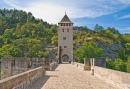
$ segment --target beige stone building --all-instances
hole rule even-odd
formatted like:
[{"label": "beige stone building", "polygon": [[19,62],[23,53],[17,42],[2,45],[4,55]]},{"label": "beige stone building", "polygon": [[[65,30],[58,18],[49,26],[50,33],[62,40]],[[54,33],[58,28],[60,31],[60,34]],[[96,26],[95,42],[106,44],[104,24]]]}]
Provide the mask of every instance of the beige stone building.
[{"label": "beige stone building", "polygon": [[68,62],[73,61],[73,21],[72,23],[66,14],[65,15],[62,19],[58,24],[59,28],[58,26],[58,48],[59,52],[58,50],[59,57],[59,60],[61,60],[61,62]]}]

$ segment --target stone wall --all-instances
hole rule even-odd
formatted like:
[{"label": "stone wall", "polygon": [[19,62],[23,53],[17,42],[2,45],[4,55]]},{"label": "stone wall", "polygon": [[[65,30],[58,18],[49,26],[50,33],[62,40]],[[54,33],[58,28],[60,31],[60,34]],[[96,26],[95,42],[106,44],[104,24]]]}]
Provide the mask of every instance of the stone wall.
[{"label": "stone wall", "polygon": [[44,58],[30,58],[31,64],[31,68],[36,68],[44,65],[47,60],[47,62],[49,61]]},{"label": "stone wall", "polygon": [[[109,83],[109,84],[114,86],[115,87],[119,89],[130,89],[130,73],[127,73],[118,71],[105,68],[104,69],[105,64],[105,63],[104,58],[102,62],[104,63],[103,66],[101,63],[101,67],[97,66],[94,66],[94,76],[95,76],[104,81],[105,82]],[[71,64],[73,65],[82,69],[82,70],[86,70],[85,67],[85,66],[89,66],[86,64],[87,65],[75,62]],[[100,64],[98,61],[97,64]],[[92,70],[91,73],[92,75]]]},{"label": "stone wall", "polygon": [[[24,72],[28,70],[28,58],[14,58],[14,63],[15,61],[14,66],[14,70],[12,71],[13,75],[18,74]],[[13,65],[12,64],[12,66],[13,66]]]},{"label": "stone wall", "polygon": [[109,83],[114,86],[120,89],[130,89],[130,73],[127,73],[114,70],[104,68],[95,66],[94,69],[94,75],[98,77],[100,79],[108,83]]},{"label": "stone wall", "polygon": [[3,60],[2,58],[1,63],[1,79],[12,76],[12,61],[15,59],[6,58]]},{"label": "stone wall", "polygon": [[50,63],[50,70],[52,70],[58,66],[58,63],[56,62],[52,62],[54,63]]},{"label": "stone wall", "polygon": [[49,69],[50,60],[49,59],[41,58],[2,58],[1,63],[1,79],[2,79],[18,74],[24,72],[28,70],[42,66],[47,66],[44,68],[48,68]]},{"label": "stone wall", "polygon": [[75,62],[73,63],[72,61],[72,65],[76,65],[74,66],[81,68],[83,71],[84,69],[84,67],[85,65],[81,63]]},{"label": "stone wall", "polygon": [[44,66],[33,69],[30,70],[16,75],[10,77],[0,80],[0,89],[29,89],[30,86],[40,78],[43,76],[46,70],[47,69],[43,69],[47,67],[45,66],[47,66],[51,69],[48,70],[51,70],[57,66],[58,65],[57,62],[52,62],[54,63],[50,63],[49,66],[47,65],[42,65]]},{"label": "stone wall", "polygon": [[84,70],[90,70],[94,67],[92,66],[97,66],[106,68],[106,58],[86,58],[84,59],[84,63],[85,67],[84,65]]},{"label": "stone wall", "polygon": [[94,65],[97,66],[106,68],[106,58],[94,58]]},{"label": "stone wall", "polygon": [[44,67],[38,67],[40,68],[33,69],[23,73],[18,74],[8,78],[6,78],[2,80],[0,80],[0,89],[28,89],[28,88],[34,81],[42,76],[43,76],[43,75],[45,71],[43,68]]}]

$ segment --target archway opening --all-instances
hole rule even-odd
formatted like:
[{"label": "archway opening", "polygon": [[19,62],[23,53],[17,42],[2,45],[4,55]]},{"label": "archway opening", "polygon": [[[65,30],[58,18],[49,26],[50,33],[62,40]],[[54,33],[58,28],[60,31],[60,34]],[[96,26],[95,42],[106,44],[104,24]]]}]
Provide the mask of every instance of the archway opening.
[{"label": "archway opening", "polygon": [[69,62],[69,56],[65,54],[62,56],[62,62]]}]

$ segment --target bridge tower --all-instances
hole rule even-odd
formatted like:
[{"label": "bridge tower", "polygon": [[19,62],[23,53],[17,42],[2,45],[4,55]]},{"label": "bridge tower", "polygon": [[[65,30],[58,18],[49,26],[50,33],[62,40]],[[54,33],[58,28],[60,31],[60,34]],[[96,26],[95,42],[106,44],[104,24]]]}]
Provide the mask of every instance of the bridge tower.
[{"label": "bridge tower", "polygon": [[67,15],[66,16],[66,12],[64,16],[62,19],[58,24],[58,48],[59,52],[58,50],[59,58],[59,63],[66,62],[74,61],[73,60],[73,22],[71,22],[71,21]]}]

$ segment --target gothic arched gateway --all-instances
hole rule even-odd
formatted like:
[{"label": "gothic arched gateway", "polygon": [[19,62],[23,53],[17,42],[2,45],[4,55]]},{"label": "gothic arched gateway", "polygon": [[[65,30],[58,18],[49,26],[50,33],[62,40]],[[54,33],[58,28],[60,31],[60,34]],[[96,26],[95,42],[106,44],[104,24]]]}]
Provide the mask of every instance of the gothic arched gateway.
[{"label": "gothic arched gateway", "polygon": [[62,62],[69,62],[69,56],[65,54],[62,56]]}]

